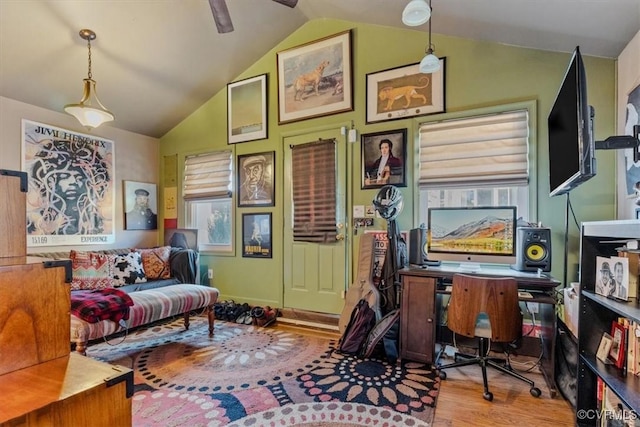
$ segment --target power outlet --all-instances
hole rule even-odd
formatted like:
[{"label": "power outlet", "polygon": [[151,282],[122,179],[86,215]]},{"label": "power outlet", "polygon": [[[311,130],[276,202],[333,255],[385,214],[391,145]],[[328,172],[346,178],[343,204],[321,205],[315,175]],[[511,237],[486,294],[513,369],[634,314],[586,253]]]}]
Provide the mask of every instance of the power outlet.
[{"label": "power outlet", "polygon": [[213,271],[212,269],[208,269],[208,279],[213,279]]},{"label": "power outlet", "polygon": [[527,307],[530,313],[536,314],[539,313],[539,304],[536,302],[527,302]]}]

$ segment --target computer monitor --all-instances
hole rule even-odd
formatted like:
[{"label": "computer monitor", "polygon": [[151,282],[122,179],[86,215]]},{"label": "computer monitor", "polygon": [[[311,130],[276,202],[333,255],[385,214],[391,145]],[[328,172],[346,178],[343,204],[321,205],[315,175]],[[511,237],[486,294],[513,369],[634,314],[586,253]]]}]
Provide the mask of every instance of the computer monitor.
[{"label": "computer monitor", "polygon": [[517,210],[515,206],[503,207],[437,207],[428,209],[428,235],[427,252],[429,260],[436,260],[461,263],[459,268],[471,271],[480,270],[480,263],[499,264],[514,264],[516,260],[516,244]]}]

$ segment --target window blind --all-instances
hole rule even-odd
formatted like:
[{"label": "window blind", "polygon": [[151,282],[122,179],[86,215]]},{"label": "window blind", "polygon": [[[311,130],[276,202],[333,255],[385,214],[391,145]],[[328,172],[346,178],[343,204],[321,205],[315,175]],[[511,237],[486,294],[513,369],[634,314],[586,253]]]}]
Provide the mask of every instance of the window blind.
[{"label": "window blind", "polygon": [[293,241],[301,241],[321,243],[336,241],[336,149],[334,140],[321,140],[316,142],[292,146],[292,179],[293,201]]},{"label": "window blind", "polygon": [[529,122],[527,109],[424,124],[420,127],[420,168],[419,183],[421,187],[455,187],[472,182],[474,186],[495,185],[526,185],[528,181],[528,154]]},{"label": "window blind", "polygon": [[231,193],[232,165],[232,152],[228,150],[215,152],[191,156],[186,156],[185,162],[183,196],[184,200],[230,197]]}]

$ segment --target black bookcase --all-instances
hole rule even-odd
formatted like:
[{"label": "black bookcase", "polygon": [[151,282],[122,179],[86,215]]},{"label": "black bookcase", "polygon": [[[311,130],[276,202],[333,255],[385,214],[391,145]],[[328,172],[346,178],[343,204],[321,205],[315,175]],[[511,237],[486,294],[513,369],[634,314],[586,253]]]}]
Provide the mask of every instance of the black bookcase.
[{"label": "black bookcase", "polygon": [[596,256],[618,256],[617,249],[624,245],[625,241],[633,239],[640,240],[640,220],[622,220],[615,221],[584,222],[581,228],[580,257],[580,281],[581,289],[580,302],[578,346],[579,354],[577,379],[578,383],[576,422],[577,426],[597,426],[601,425],[597,415],[597,377],[602,379],[610,392],[614,392],[626,406],[637,414],[640,414],[640,378],[632,375],[624,375],[622,371],[611,365],[606,365],[595,357],[603,332],[610,332],[612,323],[622,316],[631,320],[640,321],[640,308],[637,298],[626,302],[621,302],[595,294],[596,272]]}]

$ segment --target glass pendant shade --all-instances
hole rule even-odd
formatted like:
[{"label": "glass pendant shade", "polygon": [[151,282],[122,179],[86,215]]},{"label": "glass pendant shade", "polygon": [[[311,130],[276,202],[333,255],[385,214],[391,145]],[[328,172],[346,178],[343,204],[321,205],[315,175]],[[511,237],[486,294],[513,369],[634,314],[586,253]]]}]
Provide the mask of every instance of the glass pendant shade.
[{"label": "glass pendant shade", "polygon": [[97,127],[106,122],[114,121],[114,115],[103,106],[97,97],[96,86],[96,82],[92,79],[87,78],[83,80],[84,82],[84,90],[83,97],[78,104],[69,104],[64,107],[65,112],[75,117],[81,124],[89,129]]},{"label": "glass pendant shade", "polygon": [[403,11],[402,16],[402,21],[405,25],[410,26],[418,26],[423,24],[428,21],[431,15],[431,9],[425,0],[411,0],[406,6]]},{"label": "glass pendant shade", "polygon": [[434,55],[432,50],[430,48],[425,57],[420,61],[419,68],[420,72],[425,73],[433,73],[439,71],[440,67],[440,61],[438,57]]}]

